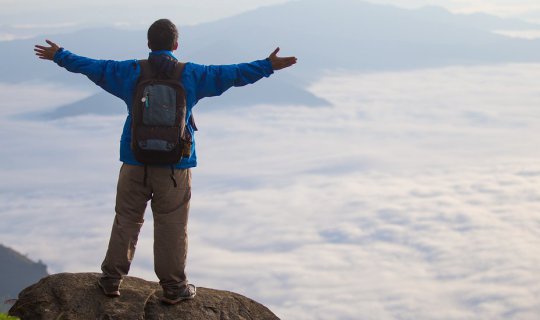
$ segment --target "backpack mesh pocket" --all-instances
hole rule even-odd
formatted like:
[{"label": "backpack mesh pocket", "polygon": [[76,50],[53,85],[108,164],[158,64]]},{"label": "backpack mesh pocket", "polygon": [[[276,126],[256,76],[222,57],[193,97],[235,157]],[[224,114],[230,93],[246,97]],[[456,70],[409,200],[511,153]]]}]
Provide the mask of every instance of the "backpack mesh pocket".
[{"label": "backpack mesh pocket", "polygon": [[169,152],[178,146],[179,142],[179,130],[171,130],[168,128],[142,127],[139,127],[136,132],[137,136],[137,142],[138,146],[141,150],[154,151]]}]

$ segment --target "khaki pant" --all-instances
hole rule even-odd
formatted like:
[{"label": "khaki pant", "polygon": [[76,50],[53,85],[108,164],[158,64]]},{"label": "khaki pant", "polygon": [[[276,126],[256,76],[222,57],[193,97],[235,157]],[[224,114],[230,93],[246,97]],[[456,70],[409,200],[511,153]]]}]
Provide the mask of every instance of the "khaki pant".
[{"label": "khaki pant", "polygon": [[191,195],[191,174],[190,169],[174,169],[174,178],[177,183],[176,189],[171,177],[172,173],[171,169],[167,167],[148,166],[146,186],[144,184],[144,167],[131,165],[123,164],[120,170],[118,183],[115,209],[116,213],[106,256],[102,264],[102,280],[112,285],[120,285],[123,276],[127,275],[134,255],[140,229],[142,227],[144,214],[148,201],[151,200],[151,205],[154,221],[154,264],[155,272],[163,287],[172,288],[187,285],[185,267],[187,252],[187,227],[189,207]]}]

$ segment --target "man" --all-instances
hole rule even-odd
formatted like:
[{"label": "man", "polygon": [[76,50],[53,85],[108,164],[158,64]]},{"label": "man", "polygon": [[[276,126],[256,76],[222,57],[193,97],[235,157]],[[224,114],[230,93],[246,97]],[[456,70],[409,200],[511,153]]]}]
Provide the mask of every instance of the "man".
[{"label": "man", "polygon": [[[253,83],[264,77],[269,77],[274,71],[289,67],[296,63],[296,57],[277,57],[278,47],[267,59],[233,65],[207,66],[191,63],[185,63],[179,79],[185,91],[186,107],[186,126],[191,138],[191,148],[189,157],[182,158],[174,167],[172,171],[165,166],[146,166],[136,160],[131,147],[132,107],[133,97],[141,71],[141,63],[136,60],[120,61],[96,60],[76,55],[60,47],[50,40],[46,40],[48,46],[36,45],[34,51],[40,59],[51,60],[71,72],[84,74],[93,82],[108,92],[122,99],[127,105],[128,113],[122,133],[120,149],[120,159],[123,163],[119,175],[115,209],[116,213],[107,252],[101,267],[103,273],[97,283],[106,296],[115,297],[120,295],[119,289],[123,276],[127,275],[132,261],[147,202],[151,200],[151,206],[154,218],[154,269],[163,289],[162,301],[169,304],[174,304],[182,300],[195,298],[196,287],[188,283],[185,271],[187,248],[187,225],[191,194],[191,168],[197,166],[194,136],[195,127],[192,116],[192,109],[199,100],[205,97],[218,96],[233,86],[242,86]],[[161,19],[154,22],[148,30],[148,46],[151,51],[148,60],[153,69],[165,71],[174,69],[178,62],[172,52],[178,49],[178,32],[176,26],[168,19]]]}]

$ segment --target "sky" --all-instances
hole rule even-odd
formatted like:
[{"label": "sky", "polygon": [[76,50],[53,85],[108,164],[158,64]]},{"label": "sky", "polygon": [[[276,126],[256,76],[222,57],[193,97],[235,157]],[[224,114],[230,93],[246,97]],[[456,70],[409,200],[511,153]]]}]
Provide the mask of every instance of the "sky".
[{"label": "sky", "polygon": [[[18,1],[14,0],[2,0],[3,11],[2,16],[12,16],[11,21],[17,21],[27,14],[38,20],[69,20],[69,16],[76,18],[85,17],[84,22],[101,21],[105,18],[116,17],[117,21],[135,21],[143,16],[143,12],[148,11],[147,4],[123,0],[112,1],[98,0],[89,2],[80,0],[57,0],[47,3],[37,0]],[[243,12],[257,7],[287,2],[287,0],[233,0],[225,2],[216,0],[208,0],[203,2],[194,0],[186,0],[181,2],[170,0],[153,1],[151,11],[162,14],[172,14],[181,18],[189,24],[201,21],[206,21],[220,17],[225,17],[235,13]],[[431,5],[444,7],[454,12],[461,12],[465,13],[478,12],[490,13],[502,16],[527,16],[537,14],[540,9],[540,2],[533,0],[369,0],[366,2],[389,4],[409,8],[414,8]]]},{"label": "sky", "polygon": [[369,2],[380,3],[386,3],[409,8],[414,8],[424,6],[440,6],[446,8],[451,11],[457,13],[476,13],[478,12],[491,14],[503,17],[508,17],[531,18],[536,16],[537,18],[540,11],[540,2],[533,0],[518,0],[514,1],[510,0],[402,0],[373,0]]},{"label": "sky", "polygon": [[[282,319],[312,320],[393,319],[536,319],[540,311],[540,148],[540,94],[540,64],[505,64],[372,73],[368,74],[332,72],[311,85],[309,91],[331,102],[332,106],[315,108],[299,105],[280,106],[264,105],[198,113],[198,167],[193,170],[193,194],[189,228],[188,277],[196,285],[234,291],[265,304]],[[20,117],[23,113],[48,110],[93,95],[95,88],[67,88],[58,84],[0,83],[1,182],[0,187],[0,242],[47,264],[50,272],[97,272],[105,252],[114,213],[115,190],[119,167],[118,144],[124,117],[87,115],[48,121],[37,121]],[[123,23],[123,27],[135,27],[156,17],[144,15],[143,3],[55,1],[46,5],[39,1],[1,1],[1,32],[30,36],[36,29],[63,32],[72,27],[105,23]],[[400,6],[441,5],[459,12],[483,11],[508,16],[535,17],[539,5],[531,1],[469,1],[399,1]],[[190,25],[275,2],[247,1],[167,2],[178,7],[178,18]],[[148,210],[130,275],[156,280],[152,263],[152,214]],[[278,73],[266,81],[280,81]],[[171,12],[165,8],[154,16]],[[115,8],[126,9],[122,15]]]},{"label": "sky", "polygon": [[[153,1],[150,9],[148,3],[123,0],[110,1],[100,0],[93,1],[77,0],[57,0],[53,1],[27,0],[23,1],[9,0],[0,0],[0,5],[3,9],[0,13],[0,40],[7,40],[20,37],[27,37],[45,33],[64,32],[78,28],[115,25],[119,27],[144,29],[154,20],[165,17],[172,19],[179,25],[190,25],[214,20],[254,9],[261,6],[266,6],[286,2],[286,0],[235,0],[227,1],[209,0],[205,1],[191,0],[178,1],[170,0]],[[389,4],[407,8],[418,8],[424,6],[440,6],[457,13],[470,13],[481,12],[506,17],[514,17],[540,23],[540,3],[535,0],[369,0],[368,2]]]}]

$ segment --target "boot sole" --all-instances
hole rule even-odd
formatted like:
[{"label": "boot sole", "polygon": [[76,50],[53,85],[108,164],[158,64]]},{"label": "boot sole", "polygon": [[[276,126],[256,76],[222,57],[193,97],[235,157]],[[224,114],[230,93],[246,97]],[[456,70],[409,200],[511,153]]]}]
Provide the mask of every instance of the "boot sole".
[{"label": "boot sole", "polygon": [[120,296],[120,292],[118,290],[114,291],[107,291],[102,284],[98,281],[98,285],[105,296],[113,298],[115,297],[119,297]]},{"label": "boot sole", "polygon": [[191,300],[195,298],[195,295],[193,295],[193,296],[177,298],[177,299],[172,300],[165,297],[160,297],[160,300],[165,303],[171,305],[173,305],[185,300]]}]

